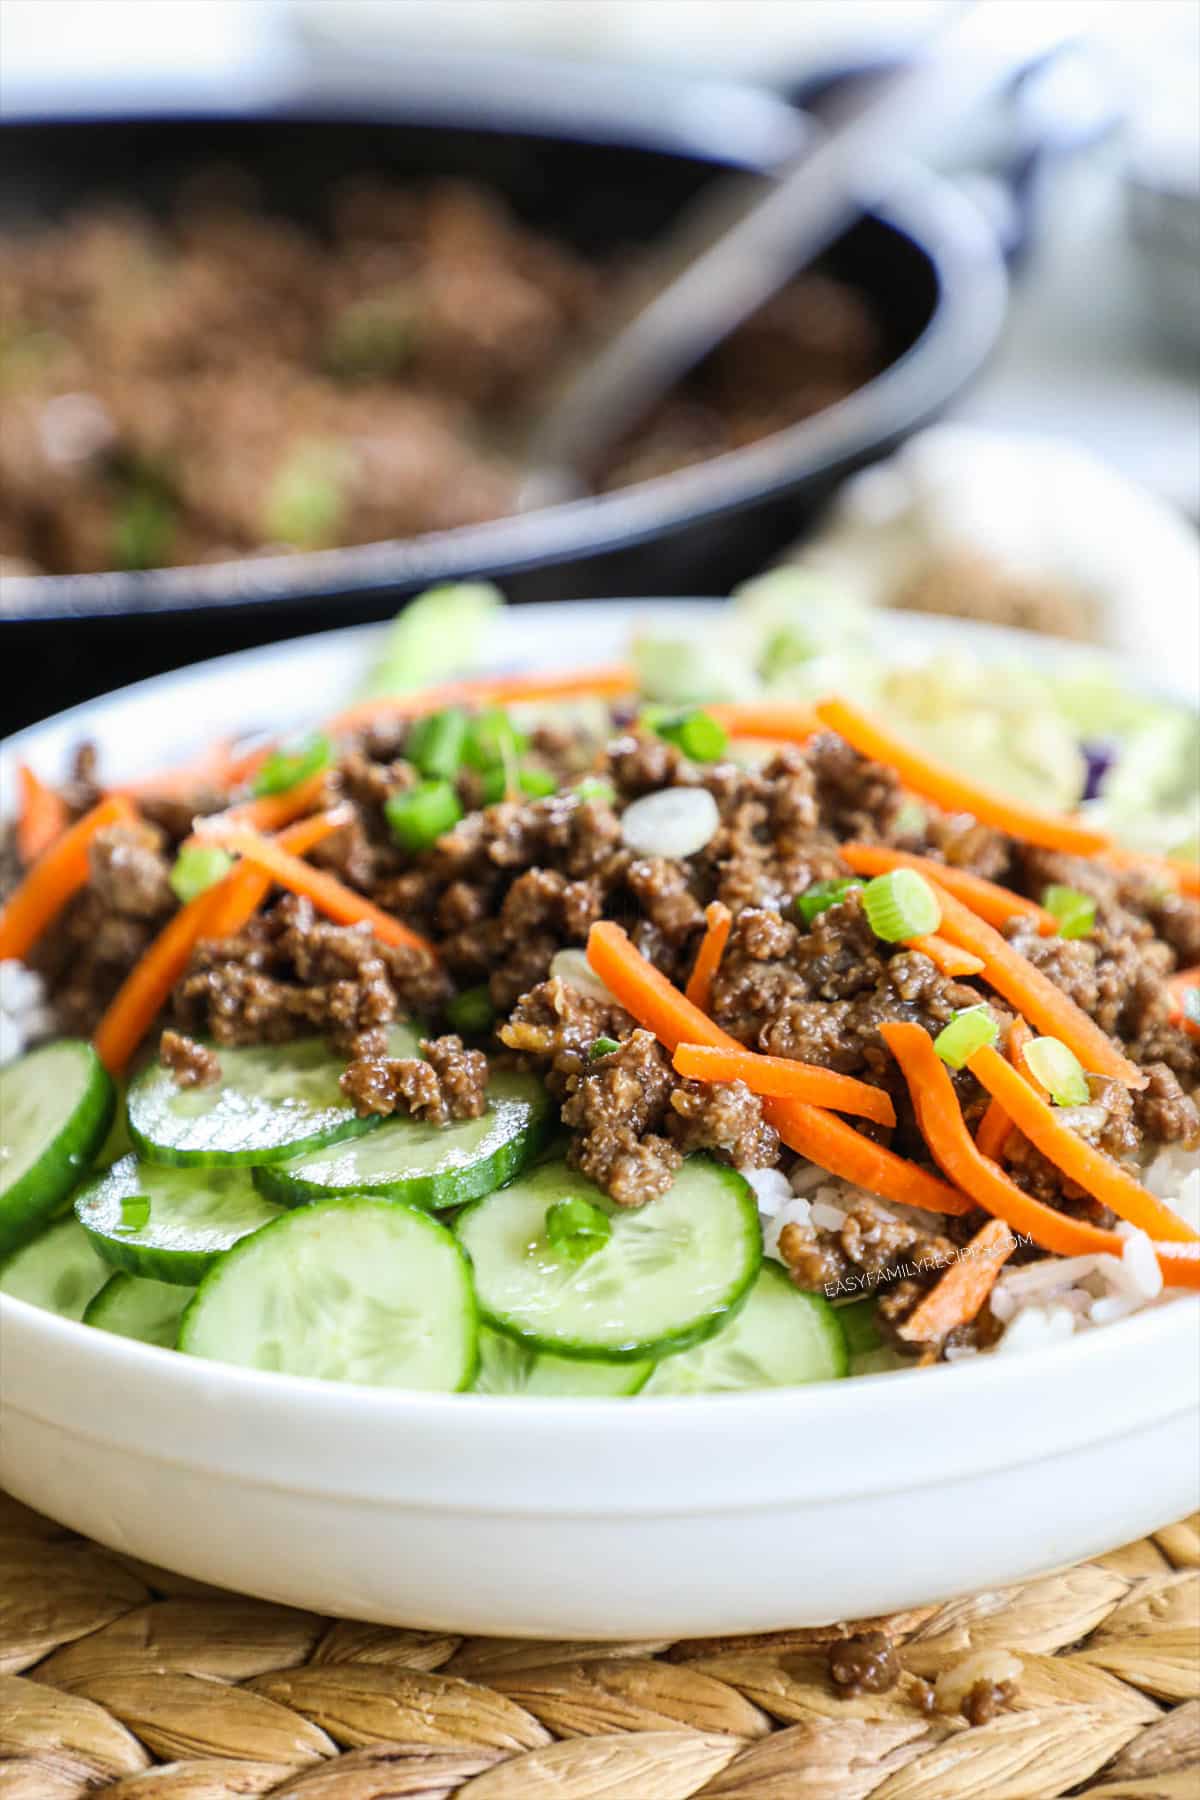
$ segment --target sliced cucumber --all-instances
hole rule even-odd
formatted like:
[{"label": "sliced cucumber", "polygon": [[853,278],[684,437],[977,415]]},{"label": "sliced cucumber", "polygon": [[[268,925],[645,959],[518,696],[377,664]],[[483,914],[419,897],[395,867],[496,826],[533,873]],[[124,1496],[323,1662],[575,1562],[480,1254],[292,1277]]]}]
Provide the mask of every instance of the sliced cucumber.
[{"label": "sliced cucumber", "polygon": [[[222,1077],[217,1084],[182,1087],[164,1064],[154,1063],[131,1082],[128,1098],[129,1129],[135,1149],[146,1159],[165,1164],[255,1164],[285,1160],[373,1130],[382,1123],[380,1116],[359,1117],[338,1086],[347,1065],[316,1038],[277,1045],[218,1049]],[[417,1036],[407,1026],[390,1028],[389,1055],[417,1055]]]},{"label": "sliced cucumber", "polygon": [[181,1317],[195,1290],[175,1283],[142,1278],[120,1271],[112,1274],[89,1303],[83,1315],[84,1324],[161,1347],[175,1348]]},{"label": "sliced cucumber", "polygon": [[[600,1189],[561,1162],[539,1165],[510,1185],[466,1209],[455,1226],[473,1264],[481,1309],[488,1323],[542,1351],[561,1356],[639,1360],[686,1347],[714,1333],[747,1296],[761,1261],[761,1236],[753,1191],[740,1175],[706,1157],[696,1155],[685,1162],[667,1193],[636,1209],[616,1207]],[[611,1235],[603,1247],[579,1262],[552,1247],[545,1233],[547,1207],[568,1196],[586,1199],[610,1215]]]},{"label": "sliced cucumber", "polygon": [[490,1077],[487,1110],[481,1117],[438,1126],[410,1117],[392,1118],[368,1136],[289,1162],[258,1169],[253,1178],[262,1193],[286,1206],[347,1194],[367,1194],[438,1209],[473,1200],[510,1180],[534,1155],[548,1132],[551,1112],[549,1096],[534,1076],[503,1072]]},{"label": "sliced cucumber", "polygon": [[44,1224],[54,1217],[89,1166],[112,1121],[115,1099],[112,1081],[91,1045],[79,1040],[60,1040],[25,1054],[0,1069],[0,1256],[37,1236]]},{"label": "sliced cucumber", "polygon": [[480,1365],[472,1391],[493,1395],[592,1397],[625,1396],[635,1394],[644,1386],[654,1366],[650,1361],[632,1362],[572,1359],[542,1354],[510,1337],[485,1327],[480,1331]]},{"label": "sliced cucumber", "polygon": [[646,1386],[647,1395],[699,1393],[788,1386],[840,1378],[847,1373],[847,1345],[834,1310],[824,1298],[797,1290],[780,1266],[766,1260],[746,1302],[729,1324],[707,1341],[659,1363]]},{"label": "sliced cucumber", "polygon": [[73,1320],[79,1320],[94,1294],[104,1285],[112,1271],[73,1217],[54,1222],[40,1236],[10,1254],[0,1268],[0,1291]]},{"label": "sliced cucumber", "polygon": [[142,1162],[131,1154],[86,1185],[75,1199],[75,1215],[107,1262],[142,1277],[194,1287],[220,1254],[279,1216],[280,1209],[256,1192],[248,1169],[209,1167],[181,1168]]},{"label": "sliced cucumber", "polygon": [[453,1392],[470,1385],[478,1364],[477,1315],[468,1264],[452,1234],[423,1211],[396,1202],[367,1198],[331,1200],[296,1208],[237,1245],[206,1276],[184,1315],[178,1348],[190,1354],[258,1369],[380,1386]]}]

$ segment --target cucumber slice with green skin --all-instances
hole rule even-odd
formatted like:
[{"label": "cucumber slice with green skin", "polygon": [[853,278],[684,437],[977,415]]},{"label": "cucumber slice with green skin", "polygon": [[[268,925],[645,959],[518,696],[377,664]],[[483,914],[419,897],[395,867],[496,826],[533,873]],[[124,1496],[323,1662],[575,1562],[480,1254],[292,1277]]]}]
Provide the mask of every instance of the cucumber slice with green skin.
[{"label": "cucumber slice with green skin", "polygon": [[408,1202],[435,1210],[471,1201],[510,1180],[536,1153],[550,1128],[551,1104],[542,1084],[533,1076],[501,1072],[492,1075],[488,1087],[488,1109],[482,1117],[438,1126],[410,1117],[390,1118],[372,1134],[287,1163],[256,1169],[253,1181],[264,1195],[288,1207],[345,1194],[361,1194]]},{"label": "cucumber slice with green skin", "polygon": [[635,1394],[643,1388],[654,1367],[650,1361],[632,1362],[570,1359],[542,1354],[508,1336],[485,1327],[480,1332],[480,1367],[473,1386],[473,1392],[502,1396],[620,1397]]},{"label": "cucumber slice with green skin", "polygon": [[453,1235],[423,1210],[387,1200],[359,1198],[324,1201],[290,1210],[228,1252],[202,1281],[184,1316],[177,1347],[189,1354],[258,1369],[369,1385],[451,1392],[470,1386],[478,1365],[478,1318],[468,1263]]},{"label": "cucumber slice with green skin", "polygon": [[790,1386],[844,1377],[848,1364],[846,1341],[834,1310],[823,1297],[798,1291],[780,1267],[768,1261],[763,1264],[749,1297],[732,1321],[711,1339],[678,1355],[669,1356],[657,1365],[644,1390],[647,1395],[702,1393]]},{"label": "cucumber slice with green skin", "polygon": [[[143,1158],[159,1163],[182,1165],[251,1165],[288,1160],[375,1129],[383,1122],[379,1116],[359,1117],[338,1086],[347,1064],[328,1050],[322,1040],[315,1038],[277,1045],[217,1049],[222,1078],[215,1084],[183,1087],[162,1063],[152,1064],[130,1083],[127,1118],[134,1147]],[[416,1056],[418,1038],[406,1025],[389,1030],[389,1056]]]},{"label": "cucumber slice with green skin", "polygon": [[112,1081],[91,1045],[78,1040],[60,1040],[25,1054],[0,1069],[0,1256],[37,1237],[43,1226],[57,1214],[89,1167],[111,1124],[116,1100]]},{"label": "cucumber slice with green skin", "polygon": [[76,1197],[75,1215],[107,1262],[142,1277],[195,1287],[214,1261],[241,1239],[277,1219],[280,1209],[257,1193],[247,1169],[212,1167],[181,1168],[141,1162],[131,1154],[86,1185]]},{"label": "cucumber slice with green skin", "polygon": [[883,1342],[878,1326],[876,1314],[876,1296],[868,1295],[861,1299],[837,1306],[835,1310],[838,1321],[844,1333],[848,1351],[852,1357],[878,1349]]},{"label": "cucumber slice with green skin", "polygon": [[161,1347],[174,1348],[183,1314],[195,1290],[178,1284],[137,1277],[124,1272],[113,1273],[88,1304],[83,1316],[83,1323],[116,1334]]},{"label": "cucumber slice with green skin", "polygon": [[[481,1311],[487,1323],[541,1351],[556,1356],[637,1361],[682,1349],[711,1335],[732,1315],[751,1289],[761,1261],[761,1235],[753,1190],[735,1171],[702,1155],[684,1162],[669,1191],[639,1208],[616,1207],[600,1189],[561,1162],[538,1165],[508,1186],[462,1212],[455,1227],[473,1263]],[[609,1215],[613,1230],[603,1247],[579,1262],[552,1247],[545,1233],[547,1207],[568,1196],[583,1198]]]},{"label": "cucumber slice with green skin", "polygon": [[11,1253],[0,1268],[0,1291],[71,1320],[80,1320],[88,1304],[112,1273],[110,1267],[98,1253],[87,1235],[73,1217],[53,1222],[39,1237]]}]

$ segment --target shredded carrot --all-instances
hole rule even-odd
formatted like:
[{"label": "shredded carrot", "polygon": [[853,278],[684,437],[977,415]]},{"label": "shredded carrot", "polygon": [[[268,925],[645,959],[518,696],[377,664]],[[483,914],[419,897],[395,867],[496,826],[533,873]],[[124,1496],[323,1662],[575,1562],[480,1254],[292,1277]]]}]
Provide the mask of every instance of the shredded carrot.
[{"label": "shredded carrot", "polygon": [[991,1291],[1003,1265],[1016,1247],[1012,1232],[1002,1219],[992,1218],[971,1239],[898,1329],[901,1338],[914,1343],[932,1343],[941,1340],[948,1332],[973,1320],[978,1314]]},{"label": "shredded carrot", "polygon": [[[967,1129],[949,1071],[938,1056],[928,1033],[919,1025],[889,1021],[879,1029],[902,1070],[914,1104],[918,1125],[935,1160],[944,1173],[985,1210],[1004,1221],[1014,1233],[1028,1235],[1044,1249],[1065,1256],[1102,1253],[1122,1257],[1125,1241],[1118,1233],[1073,1219],[1023,1192],[994,1161],[980,1153]],[[1167,1284],[1200,1288],[1200,1259],[1189,1245],[1154,1245]]]},{"label": "shredded carrot", "polygon": [[325,729],[339,734],[364,729],[381,719],[417,717],[450,705],[504,704],[595,697],[613,697],[637,691],[637,674],[628,665],[618,664],[535,675],[487,676],[446,683],[410,694],[369,698],[346,707],[327,721]]},{"label": "shredded carrot", "polygon": [[194,837],[198,840],[210,835],[214,827],[245,826],[257,831],[275,833],[300,818],[318,804],[325,788],[328,771],[322,769],[284,792],[259,796],[235,804],[218,813],[207,815],[197,820]]},{"label": "shredded carrot", "polygon": [[971,952],[961,948],[936,934],[932,934],[904,940],[904,949],[921,952],[946,976],[953,979],[961,978],[982,972],[984,965],[982,959]]},{"label": "shredded carrot", "polygon": [[1190,992],[1195,993],[1200,992],[1200,965],[1174,973],[1167,981],[1172,1003],[1171,1021],[1195,1036],[1200,1036],[1200,1023],[1185,1010],[1185,996]]},{"label": "shredded carrot", "polygon": [[1180,858],[1154,856],[1110,843],[1104,853],[1105,860],[1122,869],[1134,869],[1163,878],[1179,891],[1192,897],[1200,896],[1200,864]]},{"label": "shredded carrot", "polygon": [[[827,1110],[798,1101],[773,1098],[766,1100],[762,1112],[788,1145],[829,1172],[881,1196],[939,1213],[959,1213],[971,1210],[971,1202],[935,1176],[869,1140]],[[655,1035],[673,1055],[682,1042],[740,1051],[745,1048],[697,1008],[637,951],[622,928],[604,920],[591,927],[586,954],[594,972],[638,1023]]]},{"label": "shredded carrot", "polygon": [[1089,856],[1104,850],[1109,842],[1107,836],[1069,817],[1045,813],[1012,801],[1003,795],[967,779],[910,746],[843,699],[833,697],[816,705],[817,717],[863,755],[894,769],[908,790],[950,812],[964,812],[1008,834],[1043,847]]},{"label": "shredded carrot", "polygon": [[137,816],[132,804],[122,796],[107,796],[59,836],[29,870],[0,911],[0,959],[23,958],[76,891],[86,884],[89,874],[89,845],[98,831],[112,824],[135,824]]},{"label": "shredded carrot", "polygon": [[206,838],[242,855],[280,885],[311,900],[318,911],[342,924],[367,922],[381,941],[395,946],[407,946],[435,957],[433,944],[324,870],[315,868],[280,848],[279,844],[242,826],[216,827]]},{"label": "shredded carrot", "polygon": [[712,984],[722,959],[732,924],[732,914],[728,907],[717,901],[712,901],[706,909],[706,930],[685,990],[687,1000],[705,1013],[710,1012]]},{"label": "shredded carrot", "polygon": [[[991,1099],[976,1133],[975,1141],[980,1153],[998,1162],[1003,1153],[1012,1128],[1012,1122],[998,1100]],[[1011,1023],[1005,1049],[1011,1064],[1040,1094],[1044,1091],[1024,1060],[1024,1049],[1034,1036],[1024,1019],[1018,1015]]]},{"label": "shredded carrot", "polygon": [[708,1082],[742,1081],[753,1092],[762,1096],[799,1100],[874,1121],[889,1128],[896,1125],[895,1109],[887,1092],[864,1081],[817,1066],[743,1049],[733,1050],[717,1046],[681,1043],[674,1052],[674,1066],[683,1077]]},{"label": "shredded carrot", "polygon": [[1000,1101],[1016,1128],[1066,1177],[1131,1224],[1158,1241],[1200,1241],[1200,1237],[1173,1211],[1138,1183],[1119,1163],[1089,1144],[1064,1124],[1054,1111],[991,1046],[984,1046],[969,1058],[967,1067],[993,1097]]},{"label": "shredded carrot", "polygon": [[881,845],[852,842],[839,846],[839,854],[855,873],[874,876],[902,867],[911,868],[937,883],[986,921],[999,927],[1015,914],[1036,922],[1040,935],[1056,935],[1060,924],[1051,913],[1033,901],[968,871]]},{"label": "shredded carrot", "polygon": [[[95,1035],[95,1048],[108,1069],[115,1074],[125,1068],[167,1001],[171,991],[187,967],[197,943],[203,938],[216,939],[227,937],[243,927],[265,898],[272,878],[243,863],[176,913],[130,972],[102,1018]],[[280,837],[279,845],[300,856],[344,822],[344,815],[332,812],[313,816]]]},{"label": "shredded carrot", "polygon": [[236,740],[224,739],[208,747],[189,761],[164,770],[153,771],[132,781],[113,786],[107,791],[131,797],[171,797],[208,789],[219,791],[235,787],[248,779],[271,753],[272,745],[260,743],[250,749],[239,752],[234,749]]},{"label": "shredded carrot", "polygon": [[811,709],[796,703],[752,703],[714,703],[704,708],[732,737],[798,743],[807,742],[820,728],[820,722]]},{"label": "shredded carrot", "polygon": [[1042,1033],[1060,1038],[1072,1050],[1086,1070],[1112,1078],[1131,1088],[1143,1089],[1148,1077],[1119,1051],[1105,1032],[1066,994],[986,922],[932,881],[942,910],[940,934],[983,959],[983,978]]},{"label": "shredded carrot", "polygon": [[28,868],[59,838],[67,827],[68,810],[61,796],[41,780],[29,766],[21,763],[17,771],[20,794],[20,803],[16,829],[17,848],[22,864]]}]

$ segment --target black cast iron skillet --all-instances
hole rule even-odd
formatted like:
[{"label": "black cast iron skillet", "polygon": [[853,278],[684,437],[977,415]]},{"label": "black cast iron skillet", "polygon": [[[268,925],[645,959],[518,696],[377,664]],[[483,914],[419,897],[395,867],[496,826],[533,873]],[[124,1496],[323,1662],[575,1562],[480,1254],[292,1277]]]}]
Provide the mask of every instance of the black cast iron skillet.
[{"label": "black cast iron skillet", "polygon": [[[1003,318],[1002,260],[986,229],[945,183],[915,174],[902,199],[854,227],[830,252],[825,266],[869,296],[886,329],[893,360],[885,371],[841,404],[745,449],[623,491],[478,526],[349,549],[146,572],[5,579],[0,597],[5,641],[27,675],[7,709],[28,719],[122,681],[227,649],[389,613],[400,598],[436,581],[483,573],[500,578],[513,600],[727,591],[794,537],[845,471],[881,454],[944,406],[984,361]],[[187,169],[223,161],[245,164],[255,173],[270,205],[301,218],[315,215],[325,185],[344,173],[455,174],[497,188],[531,225],[593,252],[654,239],[706,182],[728,169],[765,171],[798,147],[808,127],[801,113],[759,90],[516,59],[479,62],[429,59],[392,83],[386,101],[295,94],[231,103],[191,93],[183,107],[108,104],[105,115],[6,119],[0,126],[0,217],[52,216],[97,194],[123,194],[154,207],[168,198]]]}]

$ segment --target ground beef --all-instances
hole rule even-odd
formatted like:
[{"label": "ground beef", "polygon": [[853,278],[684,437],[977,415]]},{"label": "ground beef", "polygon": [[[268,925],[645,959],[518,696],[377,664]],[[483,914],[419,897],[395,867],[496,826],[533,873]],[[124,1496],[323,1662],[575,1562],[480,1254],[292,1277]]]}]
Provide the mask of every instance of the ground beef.
[{"label": "ground beef", "polygon": [[1163,1143],[1179,1143],[1190,1150],[1200,1146],[1200,1111],[1194,1099],[1184,1092],[1175,1073],[1164,1062],[1154,1062],[1145,1067],[1147,1088],[1133,1096],[1133,1108],[1137,1124],[1149,1139]]},{"label": "ground beef", "polygon": [[357,1056],[378,1057],[386,1050],[386,1027],[399,1016],[438,1011],[449,991],[445,977],[424,953],[406,946],[389,946],[375,937],[368,925],[338,926],[317,918],[309,901],[288,895],[234,938],[200,944],[174,996],[174,1015],[183,1028],[228,1044],[282,1041],[312,1031],[326,1032],[334,1046]]},{"label": "ground beef", "polygon": [[588,1067],[590,1047],[600,1038],[623,1039],[634,1030],[634,1021],[620,1007],[594,998],[554,977],[526,993],[498,1032],[501,1043],[533,1060],[553,1095],[560,1099],[575,1091],[579,1078]]},{"label": "ground beef", "polygon": [[831,1682],[843,1697],[850,1698],[889,1692],[897,1685],[902,1671],[900,1661],[892,1642],[882,1631],[869,1631],[831,1644],[828,1653],[828,1669]]},{"label": "ground beef", "polygon": [[991,1722],[1013,1696],[1016,1690],[1016,1682],[1009,1680],[998,1682],[982,1679],[973,1684],[961,1705],[961,1712],[970,1727],[982,1726]]},{"label": "ground beef", "polygon": [[355,1058],[339,1081],[342,1089],[354,1102],[358,1116],[389,1115],[399,1110],[438,1126],[457,1120],[481,1117],[486,1109],[489,1066],[486,1056],[478,1050],[466,1050],[459,1036],[446,1035],[434,1040],[420,1040],[423,1058]]},{"label": "ground beef", "polygon": [[159,1058],[173,1074],[178,1085],[188,1087],[211,1085],[220,1080],[221,1068],[219,1058],[212,1050],[187,1036],[170,1029],[162,1031],[159,1046]]},{"label": "ground beef", "polygon": [[89,846],[90,886],[104,910],[127,917],[149,920],[164,918],[177,905],[169,880],[171,862],[162,854],[162,834],[154,827],[140,824],[108,826],[96,833]]},{"label": "ground beef", "polygon": [[671,1097],[677,1082],[668,1056],[651,1033],[636,1028],[617,1050],[589,1064],[563,1108],[563,1122],[574,1131],[568,1159],[621,1205],[639,1205],[668,1190],[683,1155],[665,1134]]},{"label": "ground beef", "polygon": [[814,774],[820,823],[840,840],[887,839],[893,832],[904,801],[900,780],[893,770],[862,757],[839,737],[831,733],[820,733],[807,745],[807,760]]},{"label": "ground beef", "polygon": [[779,1251],[797,1287],[818,1292],[838,1288],[862,1291],[912,1278],[912,1265],[925,1264],[932,1273],[953,1260],[957,1247],[949,1237],[893,1212],[872,1197],[863,1196],[851,1206],[837,1231],[791,1222],[780,1233]]},{"label": "ground beef", "polygon": [[918,848],[922,854],[1006,886],[1010,880],[1013,847],[1011,839],[994,828],[982,825],[969,816],[933,814],[925,823]]},{"label": "ground beef", "polygon": [[761,1100],[740,1081],[710,1084],[687,1081],[679,1083],[669,1101],[676,1117],[667,1119],[667,1132],[684,1155],[701,1150],[719,1153],[737,1168],[773,1167],[779,1162],[780,1140],[777,1131],[763,1119]]}]

